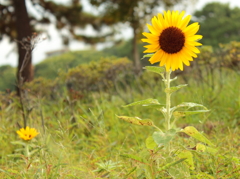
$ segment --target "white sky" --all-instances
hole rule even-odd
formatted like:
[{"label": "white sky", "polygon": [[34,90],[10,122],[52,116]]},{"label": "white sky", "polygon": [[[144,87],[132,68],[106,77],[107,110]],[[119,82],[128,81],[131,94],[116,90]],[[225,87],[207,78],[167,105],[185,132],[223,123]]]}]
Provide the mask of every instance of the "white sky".
[{"label": "white sky", "polygon": [[[49,29],[48,27],[48,32],[50,36],[50,38],[39,43],[35,49],[34,48],[33,57],[33,63],[36,64],[40,62],[46,58],[45,53],[50,51],[59,50],[65,47],[63,47],[63,46],[60,38],[54,27],[54,25],[50,25]],[[4,65],[9,64],[13,66],[17,66],[17,58],[16,49],[17,49],[14,43],[10,43],[8,39],[4,38],[0,43],[0,65]],[[195,7],[197,9],[201,9],[206,3],[213,2],[229,3],[231,7],[237,6],[240,7],[240,0],[198,0],[198,1]],[[71,50],[83,50],[89,48],[89,46],[81,42],[72,41],[69,47],[70,47]],[[133,35],[131,29],[126,30],[125,28],[124,33],[124,38],[129,38]],[[86,7],[87,2],[86,0],[82,0],[83,5]],[[97,49],[101,49],[102,45],[97,45]],[[66,2],[66,0],[56,0],[59,2]],[[86,8],[86,11],[87,11],[91,10],[88,8]],[[91,31],[90,27],[87,31]],[[190,10],[189,13],[191,13]],[[47,35],[43,36],[44,37]]]}]

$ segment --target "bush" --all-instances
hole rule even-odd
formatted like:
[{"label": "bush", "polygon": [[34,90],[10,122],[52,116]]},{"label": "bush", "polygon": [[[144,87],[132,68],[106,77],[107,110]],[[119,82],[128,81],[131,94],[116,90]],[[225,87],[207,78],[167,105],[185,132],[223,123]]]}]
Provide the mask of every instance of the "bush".
[{"label": "bush", "polygon": [[62,55],[52,57],[48,58],[35,66],[35,77],[42,77],[50,79],[53,79],[57,77],[60,71],[66,72],[69,70],[67,69],[73,68],[79,65],[84,63],[88,63],[92,61],[99,61],[101,57],[105,57],[108,56],[104,53],[99,51],[95,51],[91,50],[92,51],[81,51],[69,52]]},{"label": "bush", "polygon": [[75,68],[69,70],[66,75],[65,78],[67,85],[68,89],[70,90],[80,91],[83,93],[87,93],[91,91],[98,91],[107,90],[111,89],[118,80],[127,79],[128,75],[132,73],[132,69],[133,67],[131,62],[126,58],[118,58],[120,59],[112,58],[104,58],[97,62],[91,62],[90,64],[86,64],[80,65]]},{"label": "bush", "polygon": [[60,92],[61,92],[61,88],[60,83],[58,79],[53,80],[42,78],[44,77],[38,77],[40,78],[35,78],[33,81],[25,83],[23,87],[24,91],[31,95],[35,97],[51,99],[56,99]]}]

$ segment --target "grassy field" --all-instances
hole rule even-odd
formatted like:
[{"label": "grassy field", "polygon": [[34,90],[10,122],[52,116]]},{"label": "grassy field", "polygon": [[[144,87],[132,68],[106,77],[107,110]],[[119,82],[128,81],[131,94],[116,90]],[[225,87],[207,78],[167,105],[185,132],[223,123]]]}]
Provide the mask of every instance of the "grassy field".
[{"label": "grassy field", "polygon": [[[51,100],[46,97],[35,97],[28,93],[24,103],[29,126],[37,129],[40,133],[37,137],[26,143],[18,137],[16,131],[19,130],[17,123],[22,125],[23,121],[19,100],[12,94],[1,93],[0,125],[0,178],[57,178],[62,179],[69,178],[92,179],[96,178],[127,179],[138,179],[153,178],[149,171],[155,171],[154,178],[198,178],[236,179],[240,177],[240,133],[239,129],[240,121],[240,73],[228,70],[223,70],[221,79],[217,72],[213,77],[214,88],[189,76],[188,86],[180,90],[172,95],[172,104],[176,105],[182,102],[192,102],[202,104],[210,110],[210,112],[185,117],[178,120],[175,127],[180,129],[192,125],[214,144],[214,152],[201,152],[196,150],[196,140],[180,133],[171,141],[172,149],[168,150],[163,146],[152,149],[146,148],[145,141],[156,130],[152,127],[133,125],[117,118],[117,115],[128,116],[137,116],[143,119],[151,119],[158,127],[163,128],[164,120],[162,115],[159,111],[137,106],[126,108],[122,106],[132,102],[154,97],[164,104],[165,96],[162,81],[155,82],[146,71],[144,80],[137,80],[113,93],[109,94],[105,92],[89,94],[88,99],[71,99],[68,92],[60,93],[57,99]],[[176,160],[175,154],[181,149],[191,152],[193,162]],[[185,84],[183,78],[179,77],[175,84]],[[25,154],[27,144],[31,153],[27,157]]]}]

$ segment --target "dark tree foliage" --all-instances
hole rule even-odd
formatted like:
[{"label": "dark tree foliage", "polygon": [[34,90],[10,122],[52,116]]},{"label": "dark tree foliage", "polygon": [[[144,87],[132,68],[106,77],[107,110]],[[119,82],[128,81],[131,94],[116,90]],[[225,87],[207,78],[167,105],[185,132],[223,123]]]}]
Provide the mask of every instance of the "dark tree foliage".
[{"label": "dark tree foliage", "polygon": [[[73,0],[66,4],[59,4],[52,1],[44,0],[29,0],[29,1],[37,12],[39,16],[37,17],[29,13],[31,11],[27,11],[26,2],[25,0],[2,0],[0,3],[0,41],[3,37],[7,37],[13,42],[17,41],[19,58],[18,61],[18,70],[17,74],[18,78],[18,86],[20,82],[20,78],[23,83],[27,81],[31,81],[33,78],[33,69],[31,61],[31,52],[33,47],[31,47],[31,38],[33,32],[37,32],[36,25],[48,24],[52,22],[52,19],[54,19],[57,29],[67,29],[73,37],[91,44],[104,40],[104,37],[90,37],[82,35],[77,35],[77,29],[82,28],[89,24],[96,30],[101,30],[100,24],[98,18],[88,13],[83,12],[83,8],[79,0]],[[68,44],[70,36],[62,36],[64,44]],[[27,45],[30,45],[29,49],[25,49]]]},{"label": "dark tree foliage", "polygon": [[199,34],[203,35],[203,39],[200,41],[205,45],[210,45],[214,47],[219,47],[219,43],[228,43],[231,41],[239,41],[240,39],[240,25],[239,21],[240,17],[240,8],[234,7],[236,8],[232,8],[228,5],[230,4],[225,4],[214,2],[215,3],[210,3],[205,6],[202,10],[197,11],[194,15],[200,23],[200,29]]}]

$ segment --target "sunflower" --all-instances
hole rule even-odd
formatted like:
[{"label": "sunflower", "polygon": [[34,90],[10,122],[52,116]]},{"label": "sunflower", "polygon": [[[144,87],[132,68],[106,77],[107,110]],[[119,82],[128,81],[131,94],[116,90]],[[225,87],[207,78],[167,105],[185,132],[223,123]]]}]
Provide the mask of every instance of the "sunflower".
[{"label": "sunflower", "polygon": [[183,17],[185,13],[183,10],[180,14],[178,11],[164,11],[164,15],[160,14],[159,13],[157,17],[155,16],[151,19],[152,25],[147,24],[150,33],[143,32],[143,34],[146,38],[141,40],[150,44],[143,47],[147,48],[143,53],[151,53],[155,52],[149,60],[151,64],[158,62],[160,62],[159,66],[166,66],[166,70],[169,71],[170,68],[173,72],[177,69],[183,70],[183,64],[189,66],[191,61],[193,61],[193,57],[196,58],[198,53],[200,52],[196,46],[201,46],[202,44],[196,41],[203,37],[200,35],[195,35],[199,29],[199,24],[196,22],[188,26],[187,26],[190,20],[191,16],[189,15],[184,18]]},{"label": "sunflower", "polygon": [[32,139],[38,135],[39,134],[36,130],[35,128],[29,128],[27,125],[26,129],[22,128],[18,131],[17,130],[17,134],[20,135],[18,136],[24,140],[27,140],[28,141]]}]

